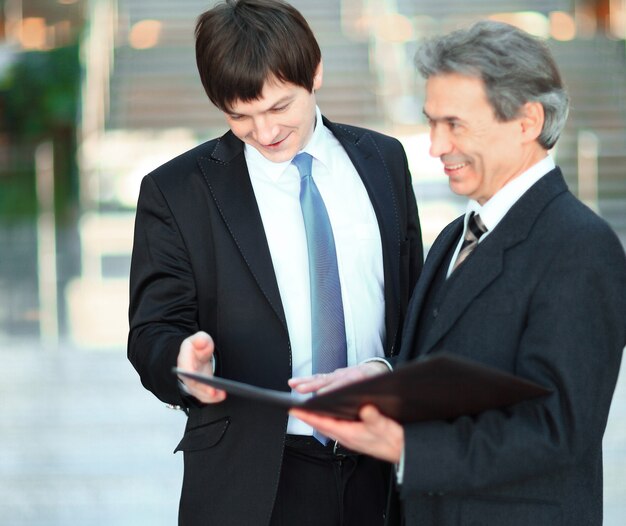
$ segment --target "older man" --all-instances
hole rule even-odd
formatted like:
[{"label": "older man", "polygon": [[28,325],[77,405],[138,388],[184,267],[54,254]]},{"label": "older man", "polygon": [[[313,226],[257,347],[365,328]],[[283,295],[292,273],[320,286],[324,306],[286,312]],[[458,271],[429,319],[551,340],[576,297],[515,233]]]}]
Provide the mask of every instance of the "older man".
[{"label": "older man", "polygon": [[[353,423],[293,412],[348,447],[397,463],[406,524],[413,525],[589,526],[602,524],[602,439],[626,339],[626,260],[623,247],[607,224],[571,194],[550,153],[566,121],[569,101],[554,61],[544,43],[509,25],[483,21],[472,27],[425,43],[417,54],[417,66],[426,80],[425,114],[431,127],[431,154],[440,158],[453,193],[468,197],[467,212],[444,229],[432,247],[410,304],[403,335],[399,361],[413,360],[445,350],[521,376],[553,389],[550,396],[449,421],[432,421],[401,425],[368,406],[361,411],[362,422]],[[310,391],[345,379],[345,369],[323,379],[313,378],[291,380],[300,391]]]}]

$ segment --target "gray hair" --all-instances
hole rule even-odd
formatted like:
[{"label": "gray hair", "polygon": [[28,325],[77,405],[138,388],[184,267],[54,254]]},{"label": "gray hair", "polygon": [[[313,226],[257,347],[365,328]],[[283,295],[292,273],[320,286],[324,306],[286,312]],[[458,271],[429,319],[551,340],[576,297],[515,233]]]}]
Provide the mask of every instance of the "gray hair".
[{"label": "gray hair", "polygon": [[427,40],[417,51],[415,62],[420,74],[427,79],[431,76],[454,73],[479,78],[483,81],[488,99],[499,121],[509,121],[517,117],[523,105],[528,102],[538,102],[542,104],[545,118],[543,128],[537,141],[546,149],[552,148],[558,139],[566,121],[569,109],[569,99],[556,64],[548,48],[542,41],[508,24],[492,21],[481,21],[468,28],[455,31],[447,35]]}]

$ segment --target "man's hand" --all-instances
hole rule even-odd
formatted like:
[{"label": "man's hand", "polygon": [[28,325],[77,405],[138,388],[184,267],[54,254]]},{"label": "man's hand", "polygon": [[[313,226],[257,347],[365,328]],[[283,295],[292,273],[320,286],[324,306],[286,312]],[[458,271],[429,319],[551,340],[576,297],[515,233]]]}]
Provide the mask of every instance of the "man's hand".
[{"label": "man's hand", "polygon": [[319,430],[320,432],[349,449],[366,454],[393,463],[399,463],[404,446],[404,428],[395,421],[383,415],[371,404],[362,408],[359,414],[361,420],[357,422],[335,419],[330,417],[322,416],[299,409],[291,409],[290,414]]},{"label": "man's hand", "polygon": [[[181,369],[210,376],[213,376],[213,361],[214,343],[210,335],[202,331],[200,331],[182,341],[177,361],[177,367]],[[206,403],[217,403],[223,401],[226,397],[226,393],[223,391],[187,378],[180,378],[186,387],[189,394],[193,396],[201,402]]]},{"label": "man's hand", "polygon": [[290,387],[300,393],[304,394],[313,392],[322,393],[358,381],[390,371],[384,363],[373,361],[350,367],[338,369],[331,373],[325,374],[317,374],[307,377],[299,377],[290,379],[288,383]]}]

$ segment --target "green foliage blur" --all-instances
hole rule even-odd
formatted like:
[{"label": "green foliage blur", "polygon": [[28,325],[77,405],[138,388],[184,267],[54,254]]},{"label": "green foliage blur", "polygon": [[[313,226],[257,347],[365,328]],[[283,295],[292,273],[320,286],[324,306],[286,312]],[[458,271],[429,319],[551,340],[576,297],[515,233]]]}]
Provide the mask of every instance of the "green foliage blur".
[{"label": "green foliage blur", "polygon": [[0,79],[0,146],[4,151],[4,166],[0,165],[0,219],[7,220],[34,217],[37,213],[37,205],[34,158],[35,149],[41,142],[52,141],[54,152],[55,184],[55,204],[57,216],[61,220],[69,215],[76,206],[78,197],[78,171],[76,163],[76,138],[80,101],[80,86],[81,72],[78,44],[45,51],[29,51],[21,53]]}]

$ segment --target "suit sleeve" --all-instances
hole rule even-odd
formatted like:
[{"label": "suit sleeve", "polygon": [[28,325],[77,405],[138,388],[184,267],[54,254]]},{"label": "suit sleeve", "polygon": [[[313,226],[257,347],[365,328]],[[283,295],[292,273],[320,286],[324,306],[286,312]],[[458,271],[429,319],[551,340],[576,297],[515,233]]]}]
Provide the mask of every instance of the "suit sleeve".
[{"label": "suit sleeve", "polygon": [[[517,307],[519,338],[515,329],[516,347],[500,350],[514,355],[514,367],[517,374],[553,389],[553,394],[541,399],[525,402],[504,410],[487,411],[475,417],[463,417],[455,420],[420,423],[405,426],[405,470],[401,491],[403,498],[426,494],[465,493],[499,487],[551,473],[565,472],[570,467],[598,457],[626,338],[626,261],[621,244],[607,228],[591,228],[575,237],[563,240],[548,253],[536,253],[532,256],[542,265],[536,281],[531,284],[515,284],[525,291],[512,299],[525,304]],[[495,316],[481,327],[483,334],[465,330],[468,339],[497,349],[498,341],[490,341]],[[507,286],[514,285],[509,278]]]},{"label": "suit sleeve", "polygon": [[156,183],[151,176],[146,176],[142,182],[137,209],[130,277],[130,293],[128,357],[140,376],[143,385],[164,402],[179,405],[186,404],[178,388],[177,378],[171,371],[175,365],[182,340],[198,330],[197,320],[196,289],[188,254],[174,217]]},{"label": "suit sleeve", "polygon": [[409,168],[406,154],[403,149],[404,162],[406,207],[407,213],[407,251],[409,255],[409,282],[407,287],[408,293],[407,303],[418,278],[422,270],[424,259],[422,233],[412,178]]}]

